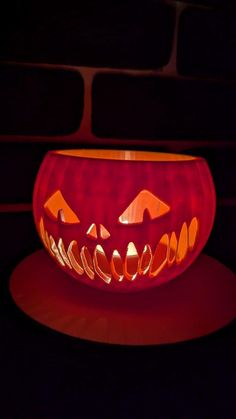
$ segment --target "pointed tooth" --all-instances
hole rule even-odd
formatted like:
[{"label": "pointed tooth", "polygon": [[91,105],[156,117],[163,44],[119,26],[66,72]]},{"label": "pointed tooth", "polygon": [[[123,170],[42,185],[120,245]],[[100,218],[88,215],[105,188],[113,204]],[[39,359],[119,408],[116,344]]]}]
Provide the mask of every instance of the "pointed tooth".
[{"label": "pointed tooth", "polygon": [[49,236],[47,231],[45,229],[45,238],[47,245],[48,249],[51,251],[50,245],[50,241]]},{"label": "pointed tooth", "polygon": [[129,242],[127,249],[124,266],[124,275],[129,281],[133,281],[136,277],[138,272],[139,260],[139,256],[136,248],[133,242]]},{"label": "pointed tooth", "polygon": [[188,231],[186,222],[184,222],[181,229],[179,237],[177,250],[176,257],[176,262],[179,263],[184,259],[187,253],[188,247]]},{"label": "pointed tooth", "polygon": [[191,221],[191,222],[188,229],[188,238],[189,250],[192,250],[196,242],[198,232],[199,228],[199,225],[198,220],[195,216]]},{"label": "pointed tooth", "polygon": [[71,263],[70,262],[67,256],[67,254],[65,250],[64,244],[61,238],[59,238],[58,245],[58,247],[60,254],[61,255],[63,260],[67,266],[71,269],[72,269]]},{"label": "pointed tooth", "polygon": [[101,224],[100,225],[100,235],[103,240],[108,239],[110,236],[110,234],[108,230]]},{"label": "pointed tooth", "polygon": [[45,232],[43,219],[41,216],[39,224],[39,228],[40,236],[45,246],[46,248],[47,246],[45,239]]},{"label": "pointed tooth", "polygon": [[43,219],[41,216],[39,225],[40,231],[40,237],[41,237],[46,248],[50,253],[51,255],[55,256],[55,255],[51,248],[51,242],[48,233],[45,229]]},{"label": "pointed tooth", "polygon": [[152,257],[152,252],[151,248],[149,244],[146,244],[144,247],[140,261],[139,265],[138,272],[140,275],[144,275],[148,272],[151,265],[153,256]]},{"label": "pointed tooth", "polygon": [[74,270],[80,275],[81,275],[84,273],[84,269],[82,267],[82,263],[78,248],[77,242],[74,240],[72,241],[71,241],[68,247],[67,254],[67,255]]},{"label": "pointed tooth", "polygon": [[101,245],[96,245],[94,252],[93,262],[95,271],[101,279],[108,284],[111,282],[111,277],[110,266],[105,253],[104,250]]},{"label": "pointed tooth", "polygon": [[63,266],[65,266],[65,264],[56,245],[55,241],[51,235],[49,237],[50,243],[50,247],[54,256],[55,256],[59,263]]},{"label": "pointed tooth", "polygon": [[85,246],[84,245],[81,249],[80,255],[85,273],[89,276],[90,279],[94,279],[94,268],[92,258],[90,253],[87,247]]},{"label": "pointed tooth", "polygon": [[149,272],[149,277],[154,277],[158,275],[162,270],[165,266],[167,262],[168,253],[169,245],[169,238],[168,234],[164,234],[161,238],[155,250]]},{"label": "pointed tooth", "polygon": [[58,220],[62,222],[63,223],[65,223],[65,217],[63,209],[60,209],[58,212],[58,217],[57,215]]},{"label": "pointed tooth", "polygon": [[176,257],[177,245],[178,245],[177,238],[175,232],[172,232],[170,238],[169,246],[168,257],[168,265],[171,266],[174,262]]},{"label": "pointed tooth", "polygon": [[86,236],[87,234],[90,238],[94,239],[97,239],[98,235],[97,237],[97,228],[95,223],[92,223],[86,233]]},{"label": "pointed tooth", "polygon": [[123,269],[123,264],[122,259],[118,251],[116,250],[114,250],[112,255],[111,262],[111,269],[112,275],[116,281],[120,282],[122,281],[124,276]]},{"label": "pointed tooth", "polygon": [[39,228],[40,236],[42,240],[45,247],[49,250],[50,250],[50,243],[48,235],[44,227],[44,224],[43,219],[41,216],[39,224]]}]

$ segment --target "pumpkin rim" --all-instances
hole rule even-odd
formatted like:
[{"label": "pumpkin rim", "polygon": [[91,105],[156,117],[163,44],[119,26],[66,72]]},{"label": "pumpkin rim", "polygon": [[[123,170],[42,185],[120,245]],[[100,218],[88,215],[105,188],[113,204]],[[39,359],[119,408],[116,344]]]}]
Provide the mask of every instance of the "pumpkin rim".
[{"label": "pumpkin rim", "polygon": [[49,151],[49,154],[71,157],[80,158],[84,158],[100,160],[132,161],[161,162],[179,162],[183,161],[204,160],[202,157],[195,156],[182,154],[169,153],[154,151],[130,150],[108,149],[67,149],[63,150],[55,150]]}]

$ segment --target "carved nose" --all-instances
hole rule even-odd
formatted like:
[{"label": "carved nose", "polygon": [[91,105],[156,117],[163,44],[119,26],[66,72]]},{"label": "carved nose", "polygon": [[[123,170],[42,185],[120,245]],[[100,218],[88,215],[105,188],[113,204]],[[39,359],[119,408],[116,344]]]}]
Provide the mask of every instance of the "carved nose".
[{"label": "carved nose", "polygon": [[86,233],[86,234],[89,238],[96,239],[99,237],[104,240],[110,237],[110,234],[108,230],[101,224],[99,224],[98,229],[95,223],[92,223]]}]

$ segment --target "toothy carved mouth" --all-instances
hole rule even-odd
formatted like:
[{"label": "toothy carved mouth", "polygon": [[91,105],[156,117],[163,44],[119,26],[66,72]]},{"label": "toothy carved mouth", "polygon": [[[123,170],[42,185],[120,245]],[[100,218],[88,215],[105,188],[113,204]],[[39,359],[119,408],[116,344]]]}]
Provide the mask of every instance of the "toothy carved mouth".
[{"label": "toothy carved mouth", "polygon": [[64,244],[62,238],[59,238],[57,245],[54,238],[45,230],[43,220],[41,217],[39,226],[40,234],[45,246],[53,257],[55,258],[62,267],[67,267],[79,275],[86,274],[92,281],[96,275],[108,284],[113,280],[120,282],[124,279],[133,282],[138,275],[147,275],[151,278],[157,277],[163,269],[174,264],[180,264],[186,257],[188,252],[191,252],[195,245],[197,240],[199,225],[198,219],[194,216],[188,227],[185,221],[182,225],[178,240],[175,232],[168,234],[164,234],[159,241],[154,251],[151,248],[149,244],[145,244],[141,257],[138,253],[135,245],[132,241],[128,243],[126,254],[124,258],[121,257],[118,250],[114,250],[110,261],[109,261],[103,248],[100,244],[96,245],[92,255],[88,248],[84,245],[80,250],[76,240],[72,240],[67,249]]}]

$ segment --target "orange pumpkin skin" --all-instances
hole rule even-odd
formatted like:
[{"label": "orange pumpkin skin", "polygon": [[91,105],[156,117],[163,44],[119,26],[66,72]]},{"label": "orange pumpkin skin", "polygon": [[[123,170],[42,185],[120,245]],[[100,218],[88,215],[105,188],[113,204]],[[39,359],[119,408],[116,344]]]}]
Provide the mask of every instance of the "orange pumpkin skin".
[{"label": "orange pumpkin skin", "polygon": [[34,217],[37,229],[43,243],[50,255],[62,269],[81,283],[104,290],[119,292],[130,292],[139,291],[166,283],[181,274],[196,258],[207,241],[212,228],[215,212],[215,193],[213,181],[206,161],[202,158],[151,152],[135,152],[116,150],[65,150],[48,152],[40,168],[35,184],[33,200]]}]

